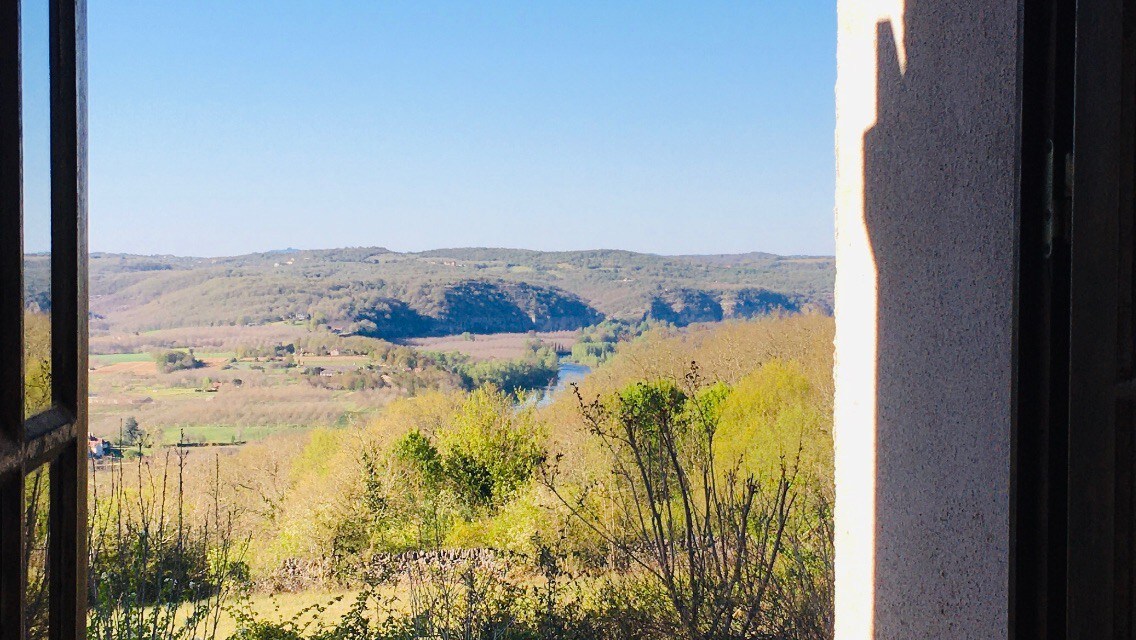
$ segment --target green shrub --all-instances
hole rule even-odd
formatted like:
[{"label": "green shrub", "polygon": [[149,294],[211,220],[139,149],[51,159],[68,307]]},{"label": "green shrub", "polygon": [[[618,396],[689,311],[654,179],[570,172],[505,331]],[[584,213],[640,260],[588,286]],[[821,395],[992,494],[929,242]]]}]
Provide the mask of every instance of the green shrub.
[{"label": "green shrub", "polygon": [[204,366],[204,362],[195,357],[193,349],[186,350],[167,350],[154,353],[153,357],[159,369],[162,373],[170,373],[175,371],[200,368]]},{"label": "green shrub", "polygon": [[417,472],[425,482],[424,489],[430,491],[440,488],[451,493],[470,516],[480,508],[497,509],[522,485],[530,480],[543,455],[542,435],[531,409],[517,410],[512,396],[492,387],[482,387],[470,393],[450,422],[435,435],[436,441],[418,431],[413,431],[402,437],[394,447],[395,458]]},{"label": "green shrub", "polygon": [[427,490],[433,490],[444,481],[446,466],[437,448],[429,438],[417,430],[409,433],[397,442],[395,448],[395,455],[397,459],[420,473]]},{"label": "green shrub", "polygon": [[555,467],[546,467],[542,478],[566,509],[600,536],[662,594],[673,616],[661,619],[666,636],[700,640],[764,637],[803,637],[803,632],[827,634],[832,592],[823,592],[824,581],[807,582],[806,591],[823,595],[810,601],[800,597],[802,570],[806,575],[823,568],[831,536],[793,537],[803,509],[818,495],[809,491],[800,472],[803,433],[796,432],[797,447],[780,455],[778,468],[762,474],[743,466],[741,459],[721,460],[716,443],[723,413],[733,393],[729,385],[705,382],[697,366],[692,364],[682,387],[669,380],[641,381],[588,403],[579,396],[580,411],[589,430],[608,453],[613,485],[605,496],[589,496],[590,488],[564,486]]},{"label": "green shrub", "polygon": [[467,358],[447,356],[440,354],[434,355],[435,360],[461,377],[464,387],[470,390],[485,386],[491,386],[511,394],[545,387],[555,381],[559,368],[559,358],[554,348],[541,345],[539,342],[531,342],[526,353],[517,359],[471,362]]}]

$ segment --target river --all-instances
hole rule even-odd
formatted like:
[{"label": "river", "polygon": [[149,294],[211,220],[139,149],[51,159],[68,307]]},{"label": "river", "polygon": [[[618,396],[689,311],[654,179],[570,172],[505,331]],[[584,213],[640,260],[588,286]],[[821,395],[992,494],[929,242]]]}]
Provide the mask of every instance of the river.
[{"label": "river", "polygon": [[592,372],[591,367],[578,363],[561,360],[558,367],[558,373],[556,381],[544,389],[537,403],[538,408],[549,404],[562,393],[570,390],[570,384],[580,382]]}]

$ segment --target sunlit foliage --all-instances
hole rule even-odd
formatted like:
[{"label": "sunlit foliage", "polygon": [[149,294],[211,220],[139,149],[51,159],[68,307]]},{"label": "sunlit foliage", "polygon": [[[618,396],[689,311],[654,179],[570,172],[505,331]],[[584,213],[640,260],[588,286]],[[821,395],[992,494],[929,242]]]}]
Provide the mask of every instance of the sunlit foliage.
[{"label": "sunlit foliage", "polygon": [[51,320],[49,314],[35,311],[25,311],[24,317],[25,399],[25,416],[31,416],[49,407],[52,401],[51,380]]}]

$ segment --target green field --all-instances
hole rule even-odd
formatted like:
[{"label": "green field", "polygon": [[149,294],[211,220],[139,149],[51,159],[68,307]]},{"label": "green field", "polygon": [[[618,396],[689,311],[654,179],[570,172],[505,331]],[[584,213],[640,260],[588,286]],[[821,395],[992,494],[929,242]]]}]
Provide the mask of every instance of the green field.
[{"label": "green field", "polygon": [[233,358],[236,356],[235,352],[229,351],[218,351],[216,352],[195,352],[195,356],[200,359],[212,360],[213,359],[228,359]]},{"label": "green field", "polygon": [[275,425],[239,426],[223,425],[206,425],[197,424],[188,426],[168,426],[160,429],[157,439],[159,444],[176,444],[183,435],[188,442],[222,444],[240,442],[246,442],[259,440],[289,428]]},{"label": "green field", "polygon": [[[374,388],[352,390],[337,385],[335,380],[322,379],[299,366],[287,366],[286,357],[248,357],[233,363],[236,350],[195,348],[195,356],[204,362],[204,366],[164,373],[153,366],[153,357],[149,352],[91,354],[92,370],[89,376],[90,406],[90,433],[115,441],[126,418],[135,418],[149,441],[157,445],[175,445],[184,434],[189,442],[222,444],[258,441],[278,432],[346,426],[380,409],[400,390]],[[312,357],[311,366],[333,367],[337,374],[351,374],[372,362],[367,356]],[[241,327],[227,330],[235,335],[250,334],[249,344],[260,346],[258,329]],[[171,348],[186,350],[184,343]]]},{"label": "green field", "polygon": [[104,365],[137,362],[145,362],[154,360],[152,356],[146,353],[123,353],[119,354],[91,354],[90,359],[93,364]]},{"label": "green field", "polygon": [[351,367],[361,367],[372,363],[371,359],[365,356],[305,356],[299,359],[306,366],[311,366],[332,367],[336,366]]},{"label": "green field", "polygon": [[[93,364],[105,366],[115,364],[153,361],[153,356],[149,353],[114,353],[112,354],[91,354],[90,359]],[[226,359],[234,357],[235,353],[231,351],[222,351],[220,352],[195,352],[196,358],[209,360],[216,359]]]}]

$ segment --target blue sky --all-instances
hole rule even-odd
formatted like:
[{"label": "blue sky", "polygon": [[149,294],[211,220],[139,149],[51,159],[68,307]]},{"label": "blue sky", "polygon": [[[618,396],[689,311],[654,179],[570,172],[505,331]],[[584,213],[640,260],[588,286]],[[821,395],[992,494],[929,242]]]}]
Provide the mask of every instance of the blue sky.
[{"label": "blue sky", "polygon": [[[501,246],[546,249],[620,248],[661,253],[741,252],[832,253],[835,9],[832,0],[721,2],[287,2],[89,0],[90,112],[90,240],[92,250],[224,256],[267,249],[376,245],[404,251],[451,246]],[[35,123],[29,119],[29,249],[35,249]]]}]

